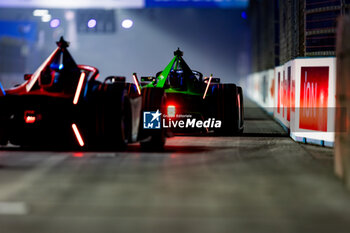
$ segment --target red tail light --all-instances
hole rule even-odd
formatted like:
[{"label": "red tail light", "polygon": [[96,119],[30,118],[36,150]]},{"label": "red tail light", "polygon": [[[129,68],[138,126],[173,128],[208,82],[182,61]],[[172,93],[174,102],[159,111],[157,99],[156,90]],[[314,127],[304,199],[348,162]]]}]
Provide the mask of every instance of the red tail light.
[{"label": "red tail light", "polygon": [[6,93],[1,84],[0,82],[0,96],[5,96],[6,94]]},{"label": "red tail light", "polygon": [[77,140],[80,146],[83,147],[85,145],[80,133],[76,125],[77,124],[72,124],[72,128],[76,137]]},{"label": "red tail light", "polygon": [[85,72],[81,73],[78,85],[76,91],[73,101],[73,104],[76,105],[78,103],[80,95],[84,81],[85,77],[85,73],[83,73]]},{"label": "red tail light", "polygon": [[176,107],[173,105],[168,105],[167,108],[167,113],[168,117],[175,117],[176,113]]},{"label": "red tail light", "polygon": [[203,99],[205,99],[207,92],[211,82],[213,76],[212,73],[207,84],[205,92],[203,96]]},{"label": "red tail light", "polygon": [[136,75],[134,72],[133,77],[133,79],[136,87],[139,95],[141,95],[141,91],[140,86]]},{"label": "red tail light", "polygon": [[24,112],[24,117],[25,123],[30,124],[31,124],[35,123],[37,119],[35,111],[29,110],[28,110]]},{"label": "red tail light", "polygon": [[36,121],[36,117],[34,116],[26,116],[25,119],[25,123],[30,124],[34,123]]}]

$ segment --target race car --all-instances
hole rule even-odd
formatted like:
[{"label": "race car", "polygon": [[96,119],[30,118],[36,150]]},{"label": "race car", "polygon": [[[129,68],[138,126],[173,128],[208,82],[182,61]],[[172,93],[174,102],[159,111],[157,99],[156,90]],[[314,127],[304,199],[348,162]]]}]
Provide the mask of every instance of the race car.
[{"label": "race car", "polygon": [[224,135],[228,136],[242,133],[244,128],[243,105],[243,95],[242,88],[231,83],[227,84],[221,84],[219,78],[210,77],[203,77],[203,74],[190,68],[183,58],[183,52],[178,48],[174,53],[174,57],[167,66],[154,77],[153,76],[141,77],[142,95],[143,100],[153,99],[153,103],[147,101],[148,106],[143,105],[143,109],[150,111],[155,111],[159,110],[161,112],[162,130],[154,130],[155,142],[159,141],[160,135],[167,134],[169,131],[174,134],[213,133],[217,135]]},{"label": "race car", "polygon": [[5,145],[9,143],[24,147],[59,148],[118,149],[125,149],[126,143],[138,140],[141,106],[141,93],[138,85],[125,82],[125,77],[112,76],[108,77],[102,82],[98,81],[99,72],[97,68],[85,65],[77,65],[67,49],[69,45],[62,37],[57,43],[57,47],[32,75],[24,75],[25,82],[13,88],[0,91],[0,145]]}]

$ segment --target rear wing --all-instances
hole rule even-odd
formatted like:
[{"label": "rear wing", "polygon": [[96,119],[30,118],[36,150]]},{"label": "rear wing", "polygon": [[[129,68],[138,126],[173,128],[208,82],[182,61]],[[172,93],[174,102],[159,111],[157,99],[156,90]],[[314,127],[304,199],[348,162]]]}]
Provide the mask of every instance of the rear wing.
[{"label": "rear wing", "polygon": [[144,77],[141,77],[141,86],[144,86],[148,84],[153,82],[153,80],[154,82],[156,78],[153,76],[148,76]]}]

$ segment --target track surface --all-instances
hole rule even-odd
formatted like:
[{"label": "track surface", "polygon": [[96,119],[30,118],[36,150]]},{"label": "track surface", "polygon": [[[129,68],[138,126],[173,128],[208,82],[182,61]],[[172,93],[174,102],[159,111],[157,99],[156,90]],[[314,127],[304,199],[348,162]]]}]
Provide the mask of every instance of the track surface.
[{"label": "track surface", "polygon": [[129,146],[129,152],[87,152],[89,153],[20,151],[13,149],[0,149],[0,233],[105,232],[254,232],[319,232],[350,232],[350,195],[332,173],[332,149],[294,143],[280,127],[252,103],[248,101],[246,105],[246,133],[240,137],[175,137],[168,140],[165,152],[142,152],[137,144]]}]

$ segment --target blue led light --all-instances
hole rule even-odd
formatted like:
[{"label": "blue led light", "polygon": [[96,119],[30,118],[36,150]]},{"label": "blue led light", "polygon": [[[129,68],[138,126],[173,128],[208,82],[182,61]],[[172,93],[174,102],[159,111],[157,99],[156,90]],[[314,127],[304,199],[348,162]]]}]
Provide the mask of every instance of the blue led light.
[{"label": "blue led light", "polygon": [[1,84],[0,82],[0,90],[3,94],[5,97],[6,93]]},{"label": "blue led light", "polygon": [[60,26],[60,20],[58,19],[52,19],[50,23],[50,27],[52,28],[56,28]]},{"label": "blue led light", "polygon": [[59,70],[62,70],[64,66],[65,65],[61,64],[59,66]]},{"label": "blue led light", "polygon": [[241,14],[241,16],[243,19],[247,19],[247,14],[244,10]]},{"label": "blue led light", "polygon": [[92,19],[89,20],[87,24],[88,28],[92,28],[96,27],[97,23],[97,21],[96,20],[92,18]]},{"label": "blue led light", "polygon": [[249,1],[250,0],[145,0],[145,2],[146,8],[157,7],[177,7],[175,8],[184,7],[202,7],[223,8],[244,8],[248,7]]},{"label": "blue led light", "polygon": [[122,25],[123,28],[128,29],[132,27],[133,25],[133,21],[129,19],[124,19],[126,20],[123,20],[121,25]]}]

